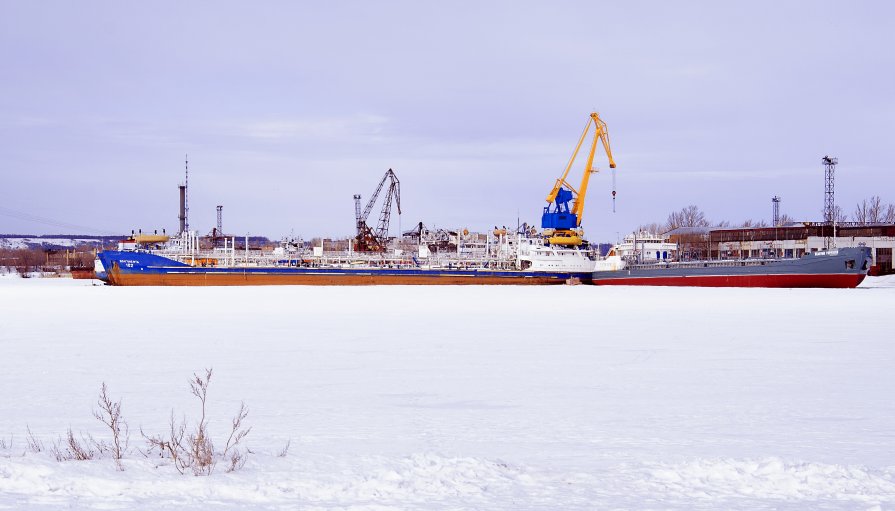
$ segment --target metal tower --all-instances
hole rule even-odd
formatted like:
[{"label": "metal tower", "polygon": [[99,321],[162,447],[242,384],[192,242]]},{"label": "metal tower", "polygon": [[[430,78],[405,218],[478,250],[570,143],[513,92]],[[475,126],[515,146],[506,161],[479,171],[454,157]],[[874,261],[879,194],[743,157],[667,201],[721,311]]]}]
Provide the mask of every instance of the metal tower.
[{"label": "metal tower", "polygon": [[825,248],[832,248],[832,239],[835,238],[835,226],[836,216],[834,192],[835,169],[839,159],[835,157],[824,156],[822,159],[825,169],[825,190],[824,213],[824,222],[830,227],[829,230],[825,230]]},{"label": "metal tower", "polygon": [[183,231],[189,231],[188,212],[189,212],[188,199],[188,153],[185,157],[185,173],[184,196],[183,221]]},{"label": "metal tower", "polygon": [[179,213],[178,217],[179,223],[179,233],[181,234],[185,232],[185,220],[186,222],[185,208],[186,186],[182,184],[178,185],[179,191]]},{"label": "metal tower", "polygon": [[363,225],[365,225],[365,222],[362,222],[361,209],[361,194],[354,194],[353,198],[354,198],[355,203],[356,219],[356,223],[357,233],[361,233],[363,230]]},{"label": "metal tower", "polygon": [[772,199],[773,208],[772,213],[772,220],[775,227],[780,225],[780,220],[779,209],[781,200],[779,196],[774,196]]},{"label": "metal tower", "polygon": [[216,210],[217,208],[217,228],[218,236],[223,236],[222,225],[222,210],[223,206],[221,205],[217,205]]},{"label": "metal tower", "polygon": [[824,221],[831,225],[835,219],[834,182],[835,178],[835,168],[838,163],[838,158],[825,156],[822,159],[825,169],[825,190],[824,213]]}]

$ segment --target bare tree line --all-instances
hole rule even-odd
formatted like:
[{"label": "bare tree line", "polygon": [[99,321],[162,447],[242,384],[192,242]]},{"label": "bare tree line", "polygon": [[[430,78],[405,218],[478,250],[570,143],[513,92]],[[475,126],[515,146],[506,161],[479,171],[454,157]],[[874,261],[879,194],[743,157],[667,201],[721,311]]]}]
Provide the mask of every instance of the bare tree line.
[{"label": "bare tree line", "polygon": [[866,199],[856,205],[852,218],[854,222],[866,224],[883,223],[895,223],[895,204],[890,203],[884,204],[879,196],[873,196],[869,199]]},{"label": "bare tree line", "polygon": [[[691,204],[678,211],[670,213],[664,223],[654,222],[640,225],[638,229],[643,231],[661,233],[684,227],[734,227],[753,228],[772,227],[770,223],[763,219],[759,220],[747,219],[738,224],[725,220],[715,222],[711,221],[699,207]],[[879,196],[873,196],[857,204],[851,218],[837,205],[834,212],[836,223],[842,223],[850,221],[861,224],[895,223],[895,204],[883,202]],[[780,214],[779,225],[785,225],[795,220],[787,214]]]},{"label": "bare tree line", "polygon": [[30,272],[45,270],[49,271],[63,267],[93,267],[95,256],[93,250],[71,249],[48,249],[36,247],[27,247],[25,248],[0,248],[0,266],[8,271],[14,270],[21,275],[25,275]]}]

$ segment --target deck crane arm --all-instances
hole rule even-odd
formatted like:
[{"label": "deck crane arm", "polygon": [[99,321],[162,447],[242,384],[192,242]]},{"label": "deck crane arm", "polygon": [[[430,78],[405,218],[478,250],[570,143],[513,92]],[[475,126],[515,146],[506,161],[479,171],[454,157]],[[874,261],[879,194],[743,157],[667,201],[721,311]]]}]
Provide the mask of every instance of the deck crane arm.
[{"label": "deck crane arm", "polygon": [[[552,243],[574,245],[581,243],[581,238],[572,231],[580,226],[584,208],[587,189],[591,173],[597,172],[593,165],[598,139],[601,141],[609,161],[610,168],[616,168],[610,145],[607,125],[596,112],[592,112],[589,119],[562,175],[556,182],[546,199],[548,204],[542,217],[542,228],[554,230],[554,236],[550,238]],[[592,122],[594,126],[594,133],[581,183],[577,191],[567,180],[571,169],[578,154],[590,130]],[[573,206],[568,205],[574,200]]]}]

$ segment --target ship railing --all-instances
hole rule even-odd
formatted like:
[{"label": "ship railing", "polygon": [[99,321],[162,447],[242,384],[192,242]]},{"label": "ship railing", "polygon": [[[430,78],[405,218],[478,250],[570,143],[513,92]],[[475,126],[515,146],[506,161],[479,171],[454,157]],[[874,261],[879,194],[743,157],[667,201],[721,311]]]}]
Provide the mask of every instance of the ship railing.
[{"label": "ship railing", "polygon": [[250,267],[267,266],[285,267],[290,266],[334,267],[349,267],[366,266],[373,267],[454,269],[458,268],[471,269],[517,269],[517,262],[515,256],[502,255],[460,254],[433,254],[425,258],[416,257],[414,253],[410,252],[398,255],[377,253],[370,254],[360,253],[325,253],[321,256],[305,252],[280,253],[268,252],[251,252],[247,254],[239,251],[223,253],[219,250],[211,249],[203,249],[187,254],[177,251],[154,251],[159,255],[188,264],[199,261],[217,260],[217,266],[246,266]]},{"label": "ship railing", "polygon": [[662,262],[640,263],[626,264],[626,269],[646,269],[671,268],[682,269],[712,267],[751,266],[761,266],[773,262],[779,261],[781,259],[739,259],[737,260],[719,260]]}]

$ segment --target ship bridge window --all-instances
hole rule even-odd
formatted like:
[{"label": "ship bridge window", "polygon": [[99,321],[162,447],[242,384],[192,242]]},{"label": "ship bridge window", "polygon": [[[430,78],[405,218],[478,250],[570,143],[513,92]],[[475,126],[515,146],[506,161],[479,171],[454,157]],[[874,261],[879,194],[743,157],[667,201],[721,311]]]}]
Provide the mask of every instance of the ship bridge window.
[{"label": "ship bridge window", "polygon": [[847,260],[845,264],[847,269],[853,269],[855,265],[855,260]]}]

